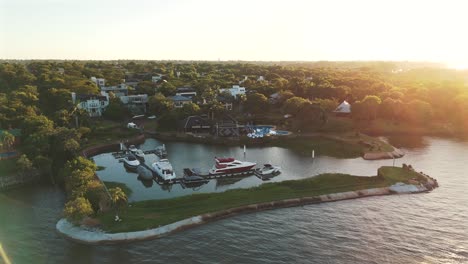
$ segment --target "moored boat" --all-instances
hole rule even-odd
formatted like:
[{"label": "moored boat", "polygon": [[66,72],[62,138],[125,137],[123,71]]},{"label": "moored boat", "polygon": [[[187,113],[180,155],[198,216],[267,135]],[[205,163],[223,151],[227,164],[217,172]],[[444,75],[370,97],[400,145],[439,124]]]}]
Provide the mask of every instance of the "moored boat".
[{"label": "moored boat", "polygon": [[175,172],[174,172],[171,164],[168,159],[162,159],[152,164],[153,170],[158,174],[156,175],[160,176],[163,180],[168,181],[176,178]]},{"label": "moored boat", "polygon": [[252,169],[256,164],[257,163],[245,161],[240,161],[233,158],[219,158],[215,157],[215,165],[209,171],[210,174],[214,174],[235,173],[239,173],[248,171]]},{"label": "moored boat", "polygon": [[272,165],[270,164],[263,164],[265,165],[261,168],[256,169],[255,173],[262,175],[268,175],[277,174],[281,172],[281,167]]},{"label": "moored boat", "polygon": [[123,159],[124,167],[130,170],[136,170],[140,163],[137,158],[133,155],[129,155]]},{"label": "moored boat", "polygon": [[135,145],[130,145],[130,147],[128,149],[130,152],[138,158],[142,160],[144,160],[145,156],[144,152],[140,149],[136,148]]}]

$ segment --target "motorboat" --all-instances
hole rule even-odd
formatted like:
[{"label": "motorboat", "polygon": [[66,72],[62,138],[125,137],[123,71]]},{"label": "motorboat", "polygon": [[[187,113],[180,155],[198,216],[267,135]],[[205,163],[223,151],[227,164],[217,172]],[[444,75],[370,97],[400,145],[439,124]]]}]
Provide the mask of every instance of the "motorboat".
[{"label": "motorboat", "polygon": [[156,155],[161,158],[166,158],[167,156],[167,152],[165,146],[165,144],[162,145],[157,147],[156,146],[155,151]]},{"label": "motorboat", "polygon": [[171,164],[168,159],[162,159],[152,164],[153,169],[157,174],[159,176],[164,180],[167,181],[175,179],[176,177],[175,173]]},{"label": "motorboat", "polygon": [[186,168],[184,170],[184,174],[183,181],[186,182],[204,182],[204,181],[208,182],[209,181],[202,176],[197,173],[194,169],[190,169]]},{"label": "motorboat", "polygon": [[215,165],[209,171],[210,174],[216,174],[235,173],[239,173],[248,171],[252,169],[256,164],[257,163],[245,161],[240,161],[233,158],[221,158],[215,157]]},{"label": "motorboat", "polygon": [[140,149],[136,148],[135,145],[130,145],[130,147],[128,149],[130,152],[138,158],[142,160],[144,160],[145,156],[144,152]]},{"label": "motorboat", "polygon": [[153,178],[153,174],[150,170],[143,166],[138,166],[137,168],[137,172],[140,178],[146,180],[152,180]]},{"label": "motorboat", "polygon": [[263,164],[265,165],[261,168],[256,169],[256,173],[262,175],[269,175],[276,174],[281,172],[281,167],[272,165],[270,164]]},{"label": "motorboat", "polygon": [[140,164],[139,160],[133,155],[128,155],[123,159],[124,167],[130,170],[136,170],[137,168]]}]

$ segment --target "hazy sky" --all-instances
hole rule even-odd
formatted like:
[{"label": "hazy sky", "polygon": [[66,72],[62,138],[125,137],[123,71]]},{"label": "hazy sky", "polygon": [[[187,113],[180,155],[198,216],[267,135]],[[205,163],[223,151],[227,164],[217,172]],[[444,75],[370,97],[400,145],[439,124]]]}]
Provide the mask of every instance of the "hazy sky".
[{"label": "hazy sky", "polygon": [[281,1],[267,0],[131,0],[0,0],[0,59],[125,59],[242,60],[417,60],[445,62],[453,66],[463,67],[468,66],[468,1],[443,0],[439,1],[431,0],[285,0]]}]

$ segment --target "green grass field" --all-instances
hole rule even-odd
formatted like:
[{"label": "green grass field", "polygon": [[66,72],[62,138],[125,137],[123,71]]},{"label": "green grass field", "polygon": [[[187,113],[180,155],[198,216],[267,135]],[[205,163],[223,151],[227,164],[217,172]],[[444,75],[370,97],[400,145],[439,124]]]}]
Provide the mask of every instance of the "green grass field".
[{"label": "green grass field", "polygon": [[323,174],[307,179],[264,184],[258,187],[247,189],[239,189],[231,190],[221,193],[197,194],[170,199],[135,202],[121,212],[120,216],[124,221],[115,223],[113,212],[98,216],[104,230],[112,233],[142,230],[153,228],[171,223],[197,215],[218,211],[251,204],[295,198],[308,197],[326,194],[389,186],[397,182],[407,182],[414,177],[425,182],[425,178],[414,172],[409,171],[394,167],[382,167],[379,172],[384,176],[362,177],[345,174]]}]

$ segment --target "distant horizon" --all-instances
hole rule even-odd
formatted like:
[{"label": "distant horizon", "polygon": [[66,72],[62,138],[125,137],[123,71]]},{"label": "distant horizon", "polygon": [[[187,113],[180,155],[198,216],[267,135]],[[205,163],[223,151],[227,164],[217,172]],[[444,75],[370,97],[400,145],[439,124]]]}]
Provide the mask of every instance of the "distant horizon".
[{"label": "distant horizon", "polygon": [[249,0],[227,1],[204,0],[196,1],[180,0],[138,1],[122,0],[118,1],[104,0],[97,1],[87,0],[18,0],[14,1],[0,0],[0,26],[0,38],[0,53],[2,60],[104,60],[213,61],[290,61],[294,62],[325,61],[408,61],[441,63],[450,68],[468,69],[468,38],[463,33],[468,22],[468,18],[464,13],[466,3],[461,0],[430,0],[424,1],[384,0],[380,1],[362,0],[349,1],[341,0],[292,0],[287,2],[279,0]]}]

